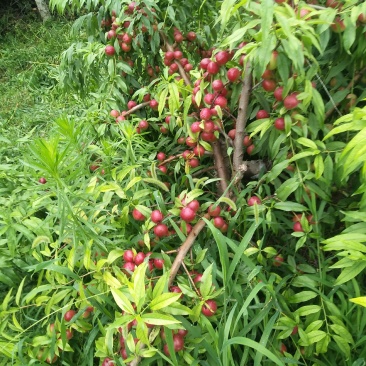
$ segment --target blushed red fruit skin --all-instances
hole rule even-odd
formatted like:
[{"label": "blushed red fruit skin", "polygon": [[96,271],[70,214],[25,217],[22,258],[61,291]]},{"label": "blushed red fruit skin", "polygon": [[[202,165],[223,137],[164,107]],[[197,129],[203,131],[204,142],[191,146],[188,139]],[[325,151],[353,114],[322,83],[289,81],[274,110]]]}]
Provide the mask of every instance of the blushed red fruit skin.
[{"label": "blushed red fruit skin", "polygon": [[44,184],[48,183],[47,182],[46,178],[42,177],[40,178],[39,179],[39,183]]},{"label": "blushed red fruit skin", "polygon": [[163,350],[165,354],[165,355],[169,357],[170,355],[169,348],[168,350],[168,346],[166,343],[163,348]]},{"label": "blushed red fruit skin", "polygon": [[261,202],[260,198],[256,196],[253,196],[249,198],[247,203],[248,203],[249,206],[254,206],[256,204],[261,204]]},{"label": "blushed red fruit skin", "polygon": [[294,223],[293,226],[293,231],[296,232],[304,232],[304,231],[300,222],[298,222],[298,221]]},{"label": "blushed red fruit skin", "polygon": [[166,157],[165,153],[161,152],[160,151],[157,155],[157,160],[162,161],[164,161]]},{"label": "blushed red fruit skin", "polygon": [[182,335],[178,334],[174,334],[173,336],[173,340],[174,348],[175,352],[179,352],[179,351],[183,350],[184,346],[184,339]]},{"label": "blushed red fruit skin", "polygon": [[209,212],[210,216],[215,217],[219,216],[221,212],[221,210],[220,206],[213,207],[215,206],[213,205],[211,205],[208,210],[208,214]]},{"label": "blushed red fruit skin", "polygon": [[252,145],[252,140],[247,134],[244,138],[243,143],[245,147],[250,147],[248,146]]},{"label": "blushed red fruit skin", "polygon": [[102,366],[114,366],[115,364],[113,360],[109,358],[105,358],[102,364]]},{"label": "blushed red fruit skin", "polygon": [[154,210],[153,212],[152,210],[151,217],[151,221],[155,222],[153,223],[158,223],[162,221],[164,218],[164,216],[160,210]]},{"label": "blushed red fruit skin", "polygon": [[109,45],[108,44],[105,48],[105,51],[106,55],[111,56],[113,56],[115,53],[115,48],[113,46]]},{"label": "blushed red fruit skin", "polygon": [[181,289],[177,286],[171,286],[170,288],[170,292],[175,293],[181,293],[181,294],[180,298],[184,297],[183,296]]},{"label": "blushed red fruit skin", "polygon": [[154,265],[155,268],[159,269],[163,269],[164,265],[164,260],[159,258],[155,258],[153,261]]},{"label": "blushed red fruit skin", "polygon": [[217,303],[213,300],[207,300],[203,306],[202,307],[202,311],[203,315],[207,316],[208,317],[212,316],[216,313],[217,309]]},{"label": "blushed red fruit skin", "polygon": [[138,252],[140,253],[137,253],[134,259],[134,261],[137,266],[143,263],[145,258],[145,254],[142,252]]},{"label": "blushed red fruit skin", "polygon": [[233,140],[235,139],[236,131],[236,129],[233,129],[228,132],[228,136]]},{"label": "blushed red fruit skin", "polygon": [[76,313],[76,311],[74,310],[71,310],[67,311],[64,315],[65,322],[66,321],[71,321],[74,316]]},{"label": "blushed red fruit skin", "polygon": [[188,330],[184,329],[179,329],[178,331],[178,335],[179,334],[184,337],[188,334]]},{"label": "blushed red fruit skin", "polygon": [[282,94],[284,89],[281,85],[280,87],[277,87],[274,91],[274,96],[277,101],[283,101],[283,99]]},{"label": "blushed red fruit skin", "polygon": [[125,264],[124,262],[123,268],[127,270],[132,272],[134,271],[136,266],[135,263],[131,262],[126,262]]},{"label": "blushed red fruit skin", "polygon": [[274,80],[266,79],[262,81],[262,85],[263,89],[267,91],[268,92],[273,92],[276,88],[276,82]]},{"label": "blushed red fruit skin", "polygon": [[274,123],[274,127],[279,130],[284,130],[285,128],[285,122],[284,118],[280,117],[281,118],[277,118]]},{"label": "blushed red fruit skin", "polygon": [[193,283],[197,283],[202,281],[202,277],[203,275],[199,273],[200,274],[196,274],[193,281],[195,282]]},{"label": "blushed red fruit skin", "polygon": [[262,119],[267,118],[269,117],[269,113],[267,111],[263,110],[259,110],[256,115],[256,119]]},{"label": "blushed red fruit skin", "polygon": [[135,255],[133,251],[129,249],[130,250],[126,250],[123,255],[123,258],[125,262],[133,262],[135,258]]},{"label": "blushed red fruit skin", "polygon": [[200,206],[200,204],[198,200],[194,200],[190,202],[187,204],[187,208],[188,207],[194,211],[197,212],[199,210]]},{"label": "blushed red fruit skin", "polygon": [[159,224],[154,227],[154,232],[156,236],[161,237],[168,236],[169,232],[168,227],[164,224]]},{"label": "blushed red fruit skin", "polygon": [[290,94],[285,98],[283,102],[286,109],[290,110],[296,108],[298,106],[299,102],[295,94]]},{"label": "blushed red fruit skin", "polygon": [[139,211],[136,209],[134,209],[132,213],[133,218],[138,221],[143,221],[145,220],[145,216]]},{"label": "blushed red fruit skin", "polygon": [[230,56],[228,52],[226,51],[220,51],[215,55],[215,59],[218,65],[224,65],[230,60]]},{"label": "blushed red fruit skin", "polygon": [[251,145],[247,147],[246,151],[250,156],[255,148],[255,145],[253,144],[251,144]]},{"label": "blushed red fruit skin", "polygon": [[282,256],[278,255],[279,256],[275,256],[274,259],[273,265],[277,267],[281,266],[284,261],[284,258]]},{"label": "blushed red fruit skin", "polygon": [[194,210],[188,207],[183,207],[180,213],[180,215],[181,219],[187,222],[192,222],[195,218],[196,214]]},{"label": "blushed red fruit skin", "polygon": [[208,64],[207,69],[208,73],[214,75],[218,73],[220,69],[220,67],[217,62],[212,61]]},{"label": "blushed red fruit skin", "polygon": [[231,82],[235,82],[240,77],[240,73],[239,69],[235,68],[230,68],[227,72],[227,76],[229,81]]},{"label": "blushed red fruit skin", "polygon": [[213,222],[215,227],[220,229],[224,226],[225,222],[225,221],[222,217],[218,216],[216,218],[215,216]]}]

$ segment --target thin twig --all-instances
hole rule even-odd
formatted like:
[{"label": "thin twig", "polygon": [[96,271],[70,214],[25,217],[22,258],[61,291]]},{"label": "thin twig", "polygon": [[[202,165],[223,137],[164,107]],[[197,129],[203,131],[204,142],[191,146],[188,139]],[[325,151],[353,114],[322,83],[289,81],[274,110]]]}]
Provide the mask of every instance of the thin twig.
[{"label": "thin twig", "polygon": [[[366,67],[365,67],[358,72],[355,75],[347,86],[346,89],[351,90],[356,82],[361,78],[366,71]],[[329,118],[336,109],[341,116],[342,115],[337,108],[338,106],[342,101],[338,102],[339,103],[334,104],[332,108],[326,112],[325,117],[325,119]]]}]

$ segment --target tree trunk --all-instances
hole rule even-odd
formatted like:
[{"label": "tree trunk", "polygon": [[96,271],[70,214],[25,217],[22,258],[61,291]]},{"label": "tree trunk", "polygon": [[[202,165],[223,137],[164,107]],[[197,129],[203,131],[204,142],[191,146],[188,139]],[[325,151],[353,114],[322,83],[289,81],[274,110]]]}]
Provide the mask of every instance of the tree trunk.
[{"label": "tree trunk", "polygon": [[35,0],[38,10],[44,22],[50,19],[51,17],[51,15],[47,4],[45,0]]}]

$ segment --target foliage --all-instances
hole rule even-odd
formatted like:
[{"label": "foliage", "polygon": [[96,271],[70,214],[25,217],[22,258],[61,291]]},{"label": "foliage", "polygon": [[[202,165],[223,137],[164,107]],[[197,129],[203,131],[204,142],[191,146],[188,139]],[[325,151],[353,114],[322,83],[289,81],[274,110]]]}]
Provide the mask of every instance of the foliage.
[{"label": "foliage", "polygon": [[[51,10],[80,13],[72,29],[78,40],[63,52],[59,67],[52,68],[49,89],[65,100],[72,94],[84,106],[51,120],[48,137],[32,131],[21,140],[29,145],[17,164],[9,161],[7,147],[0,150],[2,158],[0,232],[2,264],[0,274],[5,299],[1,307],[0,364],[72,364],[211,365],[310,364],[319,365],[357,365],[365,363],[365,326],[364,301],[366,172],[365,123],[365,86],[366,5],[350,0],[340,4],[295,2],[290,4],[269,0],[241,2],[226,0],[219,4],[190,0],[183,5],[170,2],[82,1],[50,0]],[[217,60],[227,58],[210,69],[202,59]],[[237,68],[239,80],[230,80],[228,69]],[[174,62],[167,54],[181,49]],[[159,210],[160,219],[154,219],[154,211]],[[20,156],[19,145],[12,150]]]}]

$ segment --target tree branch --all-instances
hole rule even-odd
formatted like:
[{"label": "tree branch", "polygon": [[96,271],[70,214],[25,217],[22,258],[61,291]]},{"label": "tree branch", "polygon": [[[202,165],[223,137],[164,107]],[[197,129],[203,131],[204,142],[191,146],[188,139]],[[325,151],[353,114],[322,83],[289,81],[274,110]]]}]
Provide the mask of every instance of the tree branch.
[{"label": "tree branch", "polygon": [[47,4],[45,1],[46,0],[35,0],[36,4],[36,5],[41,16],[44,22],[50,19],[51,19],[51,15]]},{"label": "tree branch", "polygon": [[213,142],[212,141],[211,145],[213,149],[215,167],[217,174],[220,179],[219,183],[220,183],[219,191],[220,195],[224,193],[228,187],[229,176],[222,151],[220,140],[217,140]]},{"label": "tree branch", "polygon": [[[178,250],[178,253],[174,261],[170,270],[170,274],[169,279],[168,286],[169,288],[172,284],[181,265],[186,255],[194,243],[196,238],[201,231],[205,226],[206,222],[201,218],[195,225],[192,230]],[[203,217],[210,220],[210,216],[207,212]]]},{"label": "tree branch", "polygon": [[141,109],[150,104],[150,102],[145,102],[141,103],[130,109],[131,110],[126,111],[122,114],[124,117],[129,115],[136,111]]},{"label": "tree branch", "polygon": [[251,90],[251,84],[252,80],[251,67],[249,60],[246,65],[244,78],[243,85],[239,101],[238,112],[238,116],[236,122],[236,132],[234,142],[233,169],[233,174],[232,178],[236,180],[235,184],[242,179],[243,173],[240,168],[243,163],[243,142],[247,120],[248,118],[247,114],[250,94]]},{"label": "tree branch", "polygon": [[[179,74],[180,74],[184,81],[186,85],[191,85],[190,79],[178,59],[174,61],[178,66]],[[164,32],[160,31],[160,34],[166,45],[167,50],[170,51],[174,52],[174,48],[169,42],[167,37]]]}]

